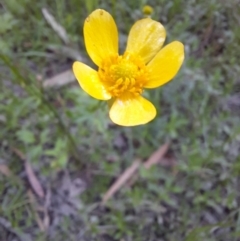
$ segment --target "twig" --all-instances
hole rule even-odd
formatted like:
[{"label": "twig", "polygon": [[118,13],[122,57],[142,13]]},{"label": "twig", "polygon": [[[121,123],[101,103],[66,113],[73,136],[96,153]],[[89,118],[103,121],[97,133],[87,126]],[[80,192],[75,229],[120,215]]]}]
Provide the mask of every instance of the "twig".
[{"label": "twig", "polygon": [[38,209],[39,211],[39,208],[36,201],[35,197],[31,190],[28,190],[27,194],[29,198],[30,202],[31,205],[34,213],[34,216],[40,230],[43,232],[46,230],[44,224],[39,215],[37,211]]},{"label": "twig", "polygon": [[162,146],[149,157],[147,161],[143,164],[146,169],[148,169],[153,165],[157,164],[157,163],[161,162],[162,159],[167,152],[169,148],[170,143],[167,143]]},{"label": "twig", "polygon": [[[135,179],[131,182],[131,186],[137,179],[137,175],[136,172],[139,168],[141,164],[141,161],[139,160],[135,160],[132,165],[123,172],[123,173],[114,183],[104,195],[102,201],[102,205],[104,205],[120,188],[128,181],[133,178]],[[168,143],[166,143],[153,153],[143,165],[146,169],[148,169],[152,166],[162,161],[169,148],[170,144]]]},{"label": "twig", "polygon": [[15,148],[12,148],[13,152],[23,161],[24,161],[25,169],[28,179],[29,182],[32,188],[35,192],[40,198],[44,198],[44,192],[42,187],[33,170],[30,164],[25,157],[23,153],[19,150]]},{"label": "twig", "polygon": [[135,160],[132,165],[124,171],[124,172],[114,183],[106,193],[103,197],[102,204],[104,204],[120,189],[132,176],[138,169],[141,164],[141,161],[139,160]]},{"label": "twig", "polygon": [[65,85],[74,81],[75,79],[74,75],[73,74],[72,70],[68,70],[64,72],[63,72],[60,74],[54,76],[54,77],[47,79],[43,82],[43,87],[46,88],[53,87],[57,86],[57,87]]},{"label": "twig", "polygon": [[69,44],[70,42],[70,41],[67,34],[66,30],[58,23],[57,22],[54,17],[50,14],[46,8],[42,8],[42,12],[45,18],[48,23],[58,35],[63,41],[65,44]]}]

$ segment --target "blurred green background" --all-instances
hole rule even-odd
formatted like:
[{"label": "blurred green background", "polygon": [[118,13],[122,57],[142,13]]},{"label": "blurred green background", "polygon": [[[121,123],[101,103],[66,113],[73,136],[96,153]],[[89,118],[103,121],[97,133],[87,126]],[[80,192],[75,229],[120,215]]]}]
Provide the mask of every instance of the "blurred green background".
[{"label": "blurred green background", "polygon": [[[236,0],[151,0],[147,1],[49,0],[0,0],[0,7],[0,204],[0,241],[60,241],[65,240],[142,241],[240,241],[240,236],[240,154],[240,62],[240,2]],[[63,77],[58,75],[65,71],[71,72],[72,63],[77,59],[81,59],[88,64],[93,65],[85,50],[82,29],[84,20],[90,12],[97,8],[103,8],[113,15],[119,30],[121,51],[123,51],[129,30],[135,21],[143,17],[142,8],[147,3],[155,9],[152,18],[162,23],[167,29],[166,44],[176,39],[184,43],[186,56],[184,64],[177,76],[168,85],[147,92],[148,97],[158,109],[158,115],[150,124],[131,128],[115,126],[109,121],[107,104],[96,100],[84,93],[71,75]],[[141,167],[131,186],[128,182],[104,205],[100,205],[101,199],[111,185],[136,159],[147,160],[152,153],[167,142],[171,143],[163,162],[147,170]],[[42,14],[47,10],[64,29],[65,41],[53,29]],[[55,76],[58,82],[50,87],[46,87],[46,80]],[[59,86],[58,81],[62,80],[72,82]]]}]

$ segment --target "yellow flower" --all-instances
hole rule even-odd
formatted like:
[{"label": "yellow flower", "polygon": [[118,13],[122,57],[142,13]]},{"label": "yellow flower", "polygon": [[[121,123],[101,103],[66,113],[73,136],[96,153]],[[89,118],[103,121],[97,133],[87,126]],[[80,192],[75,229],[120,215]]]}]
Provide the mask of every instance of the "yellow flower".
[{"label": "yellow flower", "polygon": [[166,37],[166,32],[164,28],[160,23],[149,18],[145,18],[138,21],[131,28],[128,38],[126,50],[123,55],[118,55],[118,33],[116,25],[111,15],[107,12],[101,9],[97,9],[90,14],[86,19],[84,25],[84,38],[87,51],[92,60],[98,67],[98,71],[95,70],[81,62],[76,61],[73,65],[73,71],[75,76],[83,90],[93,97],[100,100],[111,100],[111,105],[109,113],[110,118],[114,123],[124,126],[134,126],[149,123],[156,115],[156,110],[153,104],[141,95],[145,89],[155,88],[163,85],[170,81],[177,73],[182,64],[184,57],[184,47],[182,43],[175,41],[167,45],[161,49]]}]

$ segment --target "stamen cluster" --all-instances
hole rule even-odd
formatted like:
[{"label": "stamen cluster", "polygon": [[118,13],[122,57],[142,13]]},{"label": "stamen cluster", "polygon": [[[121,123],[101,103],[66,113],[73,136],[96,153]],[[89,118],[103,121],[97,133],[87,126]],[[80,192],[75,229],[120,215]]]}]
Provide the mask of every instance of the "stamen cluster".
[{"label": "stamen cluster", "polygon": [[104,85],[109,93],[114,97],[118,97],[124,94],[131,94],[137,96],[141,94],[143,90],[144,82],[145,84],[148,78],[148,73],[145,65],[141,58],[135,55],[126,52],[125,54],[121,56],[117,55],[111,56],[104,60],[99,68],[98,73],[101,81]]}]

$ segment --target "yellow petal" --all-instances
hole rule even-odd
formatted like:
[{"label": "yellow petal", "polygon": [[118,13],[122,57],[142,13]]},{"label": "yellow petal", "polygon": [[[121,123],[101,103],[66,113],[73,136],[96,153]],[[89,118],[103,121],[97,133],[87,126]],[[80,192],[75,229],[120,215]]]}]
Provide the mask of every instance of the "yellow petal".
[{"label": "yellow petal", "polygon": [[146,83],[144,87],[147,88],[155,88],[165,84],[169,81],[176,75],[180,68],[183,62],[184,58],[184,46],[181,42],[175,41],[167,45],[162,49],[159,52],[151,61],[147,66],[148,70],[150,74],[150,78],[148,82]]},{"label": "yellow petal", "polygon": [[149,18],[145,18],[136,22],[131,29],[129,34],[126,51],[133,52],[139,55],[140,55],[145,63],[147,63],[157,54],[164,42],[166,37],[166,32],[164,28],[160,23]]},{"label": "yellow petal", "polygon": [[97,9],[90,14],[86,19],[84,25],[84,36],[86,48],[89,55],[93,61],[97,66],[100,66],[103,59],[104,59],[110,55],[118,53],[118,34],[116,25],[111,15],[107,12],[101,9]]},{"label": "yellow petal", "polygon": [[150,121],[156,116],[156,110],[152,103],[150,102],[146,99],[141,96],[136,97],[132,97],[126,96],[125,97],[116,99],[114,103],[112,105],[109,113],[110,117],[111,120],[115,123],[122,126],[134,126],[148,123]]},{"label": "yellow petal", "polygon": [[83,90],[93,97],[100,100],[108,100],[112,97],[111,96],[106,90],[103,85],[100,81],[97,71],[96,71],[83,63],[75,61],[73,65],[73,72],[75,76]]}]

